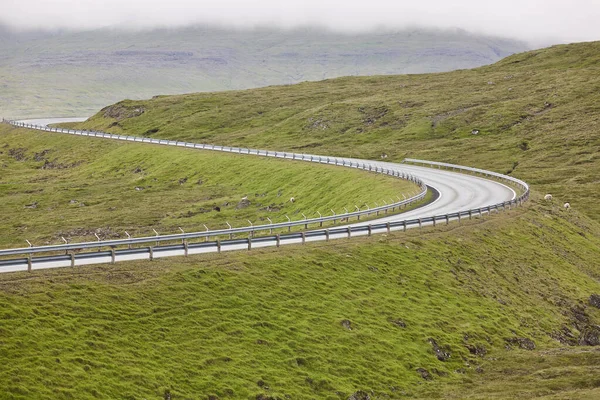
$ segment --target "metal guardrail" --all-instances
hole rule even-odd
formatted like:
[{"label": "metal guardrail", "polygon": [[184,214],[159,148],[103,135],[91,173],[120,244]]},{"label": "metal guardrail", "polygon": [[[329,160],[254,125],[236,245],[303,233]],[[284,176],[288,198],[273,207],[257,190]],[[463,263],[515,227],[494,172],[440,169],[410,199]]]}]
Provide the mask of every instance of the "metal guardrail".
[{"label": "metal guardrail", "polygon": [[[436,226],[439,221],[447,224],[452,220],[460,220],[466,217],[471,218],[506,210],[520,205],[529,199],[530,189],[527,183],[515,178],[485,170],[444,163],[406,158],[403,162],[478,174],[511,183],[521,188],[523,192],[511,200],[473,209],[422,218],[357,226],[344,227],[258,237],[190,243],[187,241],[193,238],[226,235],[237,233],[251,233],[259,228],[266,230],[303,225],[310,223],[343,219],[347,216],[358,216],[359,212],[320,218],[311,220],[305,220],[246,228],[236,228],[217,231],[170,235],[153,237],[52,246],[45,246],[20,249],[0,250],[0,255],[22,255],[27,254],[27,258],[0,260],[0,267],[27,267],[28,272],[32,270],[32,266],[45,263],[60,263],[73,266],[95,259],[113,263],[120,257],[137,256],[151,260],[167,253],[175,253],[186,256],[191,252],[220,251],[246,245],[249,251],[254,245],[265,246],[278,246],[287,242],[299,242],[303,244],[310,240],[328,240],[332,237],[370,236],[374,233],[398,231],[428,225]],[[297,156],[292,153],[273,152],[208,145],[197,145],[181,142],[106,134],[99,132],[75,133],[79,131],[65,130],[58,128],[39,127],[13,122],[13,125],[86,136],[106,137],[124,140],[162,144],[172,144],[181,146],[285,158],[316,162],[322,162],[390,174],[390,170],[341,159],[308,155]],[[102,247],[110,247],[110,251],[101,251],[36,257],[32,257],[32,253],[55,251],[71,251]],[[116,246],[173,240],[182,240],[182,244],[120,249]],[[409,175],[409,179],[422,185],[422,192],[413,198],[395,204],[394,206],[425,196],[425,189],[423,184],[419,179]],[[363,212],[374,213],[377,209],[372,209]],[[389,208],[394,205],[387,205],[378,209]],[[391,175],[399,177],[397,172]]]},{"label": "metal guardrail", "polygon": [[72,266],[90,259],[100,259],[107,263],[115,263],[119,257],[134,256],[143,256],[140,258],[152,260],[166,253],[178,253],[173,255],[187,256],[191,252],[220,252],[229,248],[243,246],[250,250],[256,245],[269,246],[279,246],[288,242],[305,244],[309,240],[328,240],[332,238],[360,236],[371,236],[372,234],[397,231],[429,225],[435,226],[440,222],[447,224],[452,220],[459,220],[466,217],[471,219],[475,216],[481,217],[494,211],[502,211],[521,204],[527,197],[523,195],[512,200],[480,208],[422,218],[357,226],[349,226],[345,227],[275,235],[253,238],[235,239],[219,241],[192,243],[185,242],[177,245],[153,246],[129,249],[116,249],[112,248],[108,251],[104,251],[37,257],[31,257],[6,260],[0,260],[0,268],[7,267],[26,266],[28,271],[32,271],[32,266],[45,263],[61,263]]},{"label": "metal guardrail", "polygon": [[102,241],[64,244],[0,250],[0,256],[8,256],[49,252],[66,251],[79,251],[85,249],[138,245],[148,243],[155,243],[180,240],[184,242],[194,239],[215,237],[228,235],[231,237],[236,234],[249,233],[253,236],[257,232],[269,230],[288,228],[318,224],[322,226],[324,222],[347,220],[364,216],[377,215],[381,212],[387,213],[421,200],[427,195],[427,187],[419,178],[414,175],[361,162],[341,158],[283,152],[273,152],[262,150],[164,140],[133,136],[117,135],[94,131],[82,131],[29,124],[3,119],[3,122],[16,126],[45,131],[92,137],[106,138],[145,143],[168,145],[241,154],[246,154],[328,164],[364,170],[388,175],[401,179],[407,180],[419,185],[420,191],[417,195],[397,202],[373,208],[329,216],[263,225],[196,232]]},{"label": "metal guardrail", "polygon": [[431,167],[445,168],[461,172],[470,172],[487,177],[492,177],[502,181],[509,182],[521,188],[523,192],[520,197],[524,195],[528,199],[530,190],[529,185],[525,182],[516,178],[506,175],[481,169],[469,167],[446,163],[414,159],[406,158],[401,162],[409,164],[416,164],[425,165]]}]

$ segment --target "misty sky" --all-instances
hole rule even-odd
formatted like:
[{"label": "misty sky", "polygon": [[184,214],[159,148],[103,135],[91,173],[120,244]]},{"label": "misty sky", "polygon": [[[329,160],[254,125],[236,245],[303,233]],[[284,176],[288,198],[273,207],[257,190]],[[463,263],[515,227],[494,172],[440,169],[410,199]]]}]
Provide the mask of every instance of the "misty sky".
[{"label": "misty sky", "polygon": [[199,23],[247,28],[261,26],[292,28],[310,25],[317,25],[339,31],[361,31],[385,28],[396,29],[419,27],[446,28],[460,28],[474,32],[511,37],[533,42],[563,42],[600,40],[600,0],[406,0],[258,0],[252,1],[230,0],[0,0],[0,22],[15,27],[24,29],[45,27],[50,28],[91,29],[109,26],[136,28],[182,26]]}]

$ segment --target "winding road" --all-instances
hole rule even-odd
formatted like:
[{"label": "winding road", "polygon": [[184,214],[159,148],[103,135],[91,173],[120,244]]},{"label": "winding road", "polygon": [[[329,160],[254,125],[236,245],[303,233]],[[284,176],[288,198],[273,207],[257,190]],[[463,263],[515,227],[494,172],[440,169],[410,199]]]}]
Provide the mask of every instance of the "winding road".
[{"label": "winding road", "polygon": [[[186,245],[157,247],[144,253],[121,250],[109,252],[97,252],[84,255],[55,257],[37,257],[33,260],[23,258],[10,262],[0,260],[0,272],[21,271],[69,266],[74,266],[140,259],[152,259],[160,257],[174,256],[231,250],[237,250],[273,246],[349,237],[351,230],[353,236],[367,235],[402,229],[397,224],[391,230],[389,225],[402,221],[420,219],[446,215],[446,224],[449,220],[448,215],[464,212],[466,210],[480,209],[509,201],[516,204],[517,194],[514,189],[498,181],[470,174],[435,168],[389,162],[344,158],[338,158],[350,162],[366,163],[382,168],[414,175],[430,188],[437,192],[438,196],[433,202],[400,214],[386,215],[380,218],[366,222],[358,222],[332,229],[332,234],[322,235],[298,234],[275,240],[249,239],[224,241],[213,246],[203,245],[194,247]],[[85,118],[47,118],[18,121],[24,123],[44,126],[64,122],[76,122],[85,120]],[[370,225],[380,227],[373,230]],[[380,224],[387,223],[387,229]],[[0,250],[0,255],[8,250]],[[435,224],[430,221],[422,224]],[[347,228],[347,234],[341,231]],[[405,223],[403,230],[407,228]],[[362,229],[368,226],[368,230]]]}]

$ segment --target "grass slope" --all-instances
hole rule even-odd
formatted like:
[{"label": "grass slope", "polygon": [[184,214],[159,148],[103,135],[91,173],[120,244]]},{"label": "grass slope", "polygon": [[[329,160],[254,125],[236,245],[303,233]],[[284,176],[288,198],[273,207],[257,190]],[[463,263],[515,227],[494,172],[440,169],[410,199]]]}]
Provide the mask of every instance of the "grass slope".
[{"label": "grass slope", "polygon": [[[153,235],[152,228],[164,233],[176,233],[180,227],[189,232],[204,230],[203,223],[214,229],[227,227],[226,221],[235,226],[249,226],[247,220],[267,224],[267,216],[275,222],[286,222],[285,214],[296,220],[303,218],[301,214],[316,217],[316,211],[330,216],[332,209],[343,214],[343,207],[354,208],[355,203],[361,207],[367,202],[373,208],[375,202],[390,201],[403,194],[417,193],[419,188],[411,183],[382,175],[330,166],[313,165],[306,163],[158,146],[124,143],[12,128],[7,125],[0,125],[0,193],[2,208],[0,247],[23,246],[26,238],[37,244],[62,242],[61,236],[73,241],[95,240],[94,232],[104,238],[125,237],[124,230],[135,236]],[[250,203],[242,208],[241,200],[246,195]]]},{"label": "grass slope", "polygon": [[[0,275],[0,384],[7,398],[172,398],[325,399],[468,398],[596,398],[600,390],[597,348],[579,346],[599,342],[600,309],[592,305],[589,296],[600,293],[600,226],[593,192],[597,187],[597,82],[598,43],[559,47],[516,56],[491,67],[438,75],[354,78],[249,91],[158,98],[145,102],[124,102],[106,109],[82,126],[198,141],[378,158],[385,151],[393,160],[408,155],[458,162],[512,173],[533,183],[533,199],[523,208],[487,218],[417,231],[294,247],[92,267]],[[538,200],[547,189],[569,198],[576,208],[567,212],[558,204]],[[145,109],[141,116],[130,118],[136,107]],[[123,179],[116,174],[107,181]]]},{"label": "grass slope", "polygon": [[[553,394],[563,399],[598,392],[597,366],[598,352],[567,350],[554,338],[577,336],[600,320],[600,310],[587,305],[591,294],[600,293],[600,227],[582,215],[544,204],[531,204],[527,207],[481,221],[362,239],[257,251],[83,268],[40,271],[32,275],[20,274],[0,275],[0,318],[5,322],[0,330],[1,385],[7,398],[164,398],[180,399],[205,398],[300,399],[317,398],[344,399],[361,390],[373,398],[526,398]],[[518,337],[534,340],[537,351],[524,350],[510,340]],[[431,338],[450,358],[440,362],[430,342]]]},{"label": "grass slope", "polygon": [[[124,101],[102,111],[81,126],[118,132],[223,144],[245,145],[282,150],[309,151],[315,153],[377,158],[386,152],[393,161],[407,156],[459,163],[516,175],[532,184],[539,190],[553,193],[600,221],[600,205],[595,196],[600,190],[600,134],[600,42],[560,46],[511,56],[494,65],[476,69],[436,74],[342,78],[318,82],[245,91],[158,97],[147,101]],[[126,118],[131,108],[141,108],[146,111],[138,117]]]}]

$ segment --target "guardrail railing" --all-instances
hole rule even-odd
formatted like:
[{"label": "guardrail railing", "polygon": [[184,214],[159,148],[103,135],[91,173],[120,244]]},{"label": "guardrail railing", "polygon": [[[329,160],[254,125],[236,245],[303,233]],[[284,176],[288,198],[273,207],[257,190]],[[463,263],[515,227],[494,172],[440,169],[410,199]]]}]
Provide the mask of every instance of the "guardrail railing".
[{"label": "guardrail railing", "polygon": [[[184,255],[246,248],[250,251],[253,247],[276,246],[288,243],[304,243],[308,241],[325,240],[332,238],[362,236],[402,230],[429,225],[435,226],[440,222],[460,221],[464,218],[482,217],[483,215],[506,210],[520,205],[529,199],[530,191],[528,184],[518,179],[494,172],[451,164],[405,158],[403,162],[478,174],[509,182],[521,188],[523,193],[510,200],[472,209],[420,218],[355,226],[351,226],[257,237],[253,237],[252,233],[258,230],[275,229],[341,219],[372,213],[409,203],[425,196],[426,188],[422,181],[412,175],[401,173],[401,177],[411,180],[421,186],[421,192],[412,198],[393,204],[369,210],[307,220],[294,221],[276,224],[184,234],[179,234],[52,246],[43,246],[18,249],[0,250],[0,256],[27,255],[27,258],[0,260],[0,273],[2,268],[25,268],[30,272],[34,265],[71,266],[105,262],[113,262],[129,259],[153,259],[157,257],[173,255]],[[297,155],[293,153],[275,152],[208,145],[198,145],[181,142],[90,132],[63,130],[59,128],[37,127],[26,124],[12,122],[13,125],[86,136],[107,137],[125,140],[173,145],[239,153],[286,158],[339,165],[385,173],[400,177],[400,172],[343,159],[310,155]],[[247,238],[190,243],[189,239],[214,236],[230,235],[236,233],[251,233]],[[116,248],[120,246],[176,240],[182,240],[182,244],[173,244],[121,249]],[[64,255],[33,257],[33,253],[67,251]],[[96,252],[74,253],[75,250],[98,248]],[[109,247],[110,251],[99,251],[103,247]]]},{"label": "guardrail railing", "polygon": [[48,252],[67,251],[79,251],[85,249],[138,245],[148,243],[156,243],[180,240],[184,242],[193,239],[206,238],[229,235],[230,239],[234,234],[250,233],[251,237],[257,232],[286,228],[303,226],[307,229],[309,225],[340,221],[374,215],[381,213],[395,212],[423,199],[427,193],[427,187],[418,177],[408,173],[342,158],[284,152],[275,152],[263,150],[183,142],[124,135],[118,135],[95,131],[82,131],[23,123],[3,119],[3,122],[16,126],[45,131],[77,135],[165,145],[171,145],[183,147],[280,158],[341,166],[379,173],[410,181],[419,185],[419,192],[415,196],[385,205],[373,208],[329,216],[277,223],[244,227],[175,234],[163,235],[92,242],[73,243],[0,250],[0,256],[8,256]]},{"label": "guardrail railing", "polygon": [[506,175],[481,169],[446,163],[415,159],[407,158],[401,162],[408,164],[414,164],[425,165],[431,167],[445,168],[446,169],[462,172],[470,172],[487,177],[492,177],[502,181],[509,182],[521,188],[523,192],[519,197],[523,197],[524,199],[528,199],[530,190],[529,185],[525,182],[516,178]]}]

